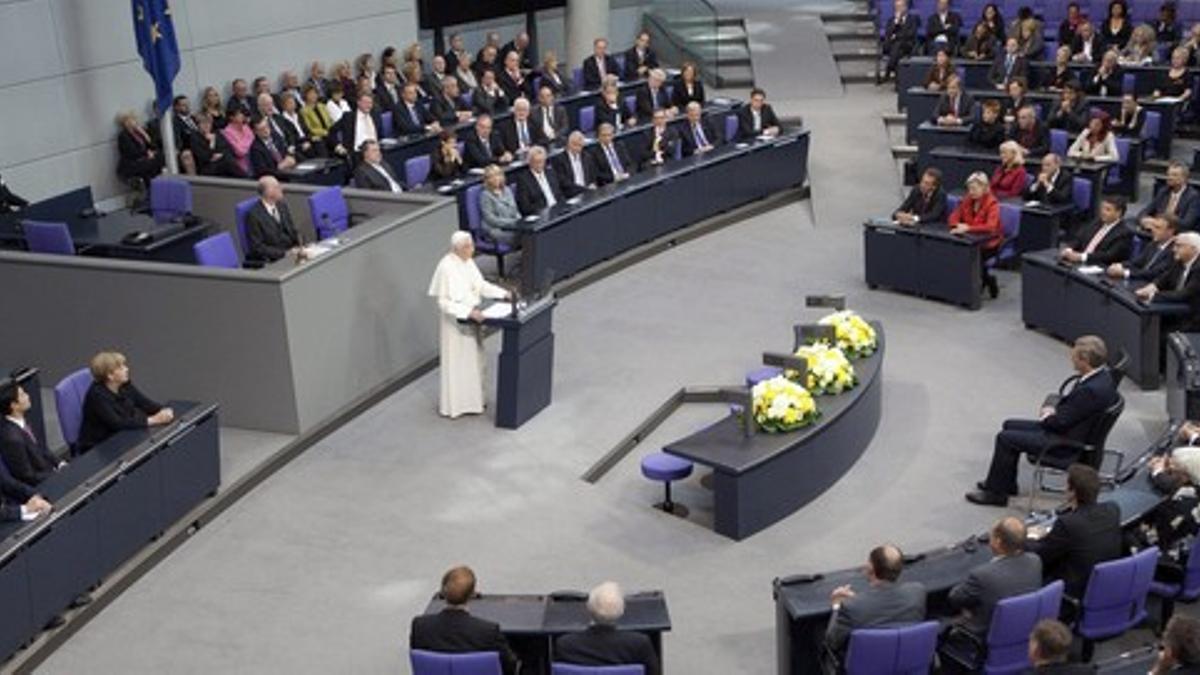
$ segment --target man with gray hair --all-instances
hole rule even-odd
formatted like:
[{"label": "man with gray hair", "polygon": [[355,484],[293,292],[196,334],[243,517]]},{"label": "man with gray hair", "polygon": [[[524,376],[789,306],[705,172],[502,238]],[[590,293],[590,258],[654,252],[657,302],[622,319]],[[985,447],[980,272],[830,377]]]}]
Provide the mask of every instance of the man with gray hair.
[{"label": "man with gray hair", "polygon": [[512,115],[500,123],[499,129],[504,147],[511,154],[518,157],[524,157],[529,150],[536,145],[543,145],[547,142],[542,136],[539,126],[533,123],[531,119],[531,107],[527,98],[520,97],[515,99],[512,108]]},{"label": "man with gray hair", "polygon": [[659,658],[649,637],[642,633],[618,630],[617,626],[625,610],[625,599],[618,584],[609,580],[592,589],[588,597],[587,606],[592,622],[588,629],[582,632],[568,634],[556,639],[554,661],[577,665],[594,666],[617,665],[643,665],[645,675],[660,675]]},{"label": "man with gray hair", "polygon": [[559,180],[552,169],[547,164],[547,152],[542,146],[534,146],[528,153],[528,171],[517,173],[516,201],[521,214],[527,216],[539,214],[544,210],[554,206],[563,200]]},{"label": "man with gray hair", "polygon": [[675,116],[677,109],[673,106],[664,86],[666,77],[665,73],[660,69],[656,68],[649,71],[646,86],[639,89],[636,95],[636,116],[638,120],[650,119],[657,110],[666,110],[669,118]]},{"label": "man with gray hair", "polygon": [[1136,295],[1145,302],[1165,302],[1189,305],[1189,312],[1185,315],[1177,317],[1169,316],[1167,330],[1174,331],[1194,332],[1200,329],[1200,265],[1196,265],[1200,252],[1200,233],[1188,231],[1176,235],[1174,241],[1174,264],[1151,283],[1137,290]]},{"label": "man with gray hair", "polygon": [[596,169],[592,158],[589,153],[584,153],[585,143],[585,136],[577,130],[571,133],[568,137],[565,150],[554,158],[556,172],[560,179],[560,190],[568,199],[573,198],[595,187],[596,179]]},{"label": "man with gray hair", "polygon": [[512,297],[509,291],[485,279],[473,260],[474,244],[470,233],[460,230],[451,235],[451,249],[438,264],[428,290],[428,295],[436,300],[440,319],[440,349],[439,353],[440,387],[439,414],[453,419],[465,414],[481,414],[485,408],[483,387],[485,359],[479,324],[484,320],[480,305],[484,299],[502,300]]},{"label": "man with gray hair", "polygon": [[1038,420],[1013,419],[1005,421],[995,440],[994,451],[987,477],[976,485],[977,489],[964,495],[968,501],[982,505],[1005,506],[1009,496],[1018,494],[1017,481],[1020,456],[1025,453],[1036,457],[1063,437],[1073,441],[1083,442],[1097,417],[1117,401],[1118,395],[1114,380],[1107,366],[1107,349],[1102,339],[1092,334],[1075,339],[1070,351],[1070,359],[1078,377],[1072,389],[1060,398],[1043,404]]}]

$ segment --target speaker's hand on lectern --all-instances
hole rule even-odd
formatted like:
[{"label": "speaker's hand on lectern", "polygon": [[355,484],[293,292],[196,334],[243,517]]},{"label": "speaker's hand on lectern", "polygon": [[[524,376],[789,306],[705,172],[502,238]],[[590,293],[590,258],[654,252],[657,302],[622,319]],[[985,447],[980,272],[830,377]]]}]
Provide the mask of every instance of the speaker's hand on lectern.
[{"label": "speaker's hand on lectern", "polygon": [[483,313],[478,309],[472,309],[469,315],[470,319],[478,323],[483,323],[484,319]]}]

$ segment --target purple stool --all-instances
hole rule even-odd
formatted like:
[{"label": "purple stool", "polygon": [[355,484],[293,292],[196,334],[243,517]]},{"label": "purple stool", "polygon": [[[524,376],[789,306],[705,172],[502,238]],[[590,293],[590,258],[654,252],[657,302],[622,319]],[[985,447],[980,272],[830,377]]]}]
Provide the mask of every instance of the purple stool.
[{"label": "purple stool", "polygon": [[690,461],[662,452],[649,454],[641,460],[641,473],[647,478],[654,481],[663,482],[665,487],[665,498],[663,502],[654,506],[666,512],[686,518],[687,511],[685,507],[674,504],[671,498],[671,482],[687,478],[693,471],[693,465]]},{"label": "purple stool", "polygon": [[766,381],[783,374],[784,370],[778,367],[770,366],[763,366],[747,373],[745,380],[747,388],[752,388],[757,384],[761,382]]}]

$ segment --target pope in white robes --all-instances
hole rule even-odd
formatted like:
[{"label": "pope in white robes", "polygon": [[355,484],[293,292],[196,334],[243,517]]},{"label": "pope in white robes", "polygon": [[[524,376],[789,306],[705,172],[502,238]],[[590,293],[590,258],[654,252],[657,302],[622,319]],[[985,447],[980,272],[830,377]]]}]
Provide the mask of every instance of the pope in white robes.
[{"label": "pope in white robes", "polygon": [[440,390],[439,413],[452,419],[465,414],[478,414],[484,411],[484,388],[485,357],[479,325],[484,319],[478,307],[483,299],[505,299],[510,297],[509,291],[485,279],[473,260],[474,246],[470,233],[458,230],[451,238],[451,249],[440,261],[431,280],[428,294],[436,300],[440,318]]}]

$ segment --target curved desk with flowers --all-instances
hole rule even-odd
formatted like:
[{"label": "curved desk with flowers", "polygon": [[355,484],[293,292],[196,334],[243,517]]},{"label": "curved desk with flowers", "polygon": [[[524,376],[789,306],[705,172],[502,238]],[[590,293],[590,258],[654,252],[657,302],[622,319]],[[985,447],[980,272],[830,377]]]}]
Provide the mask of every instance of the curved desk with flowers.
[{"label": "curved desk with flowers", "polygon": [[877,337],[877,348],[873,354],[854,362],[858,385],[838,395],[816,396],[816,402],[820,415],[812,425],[787,433],[757,433],[747,436],[737,418],[729,416],[698,432],[664,446],[666,452],[712,468],[714,472],[714,529],[718,533],[739,541],[790,515],[820,495],[844,475],[862,454],[873,437],[881,415],[881,375],[885,344],[882,326],[872,321]]}]

